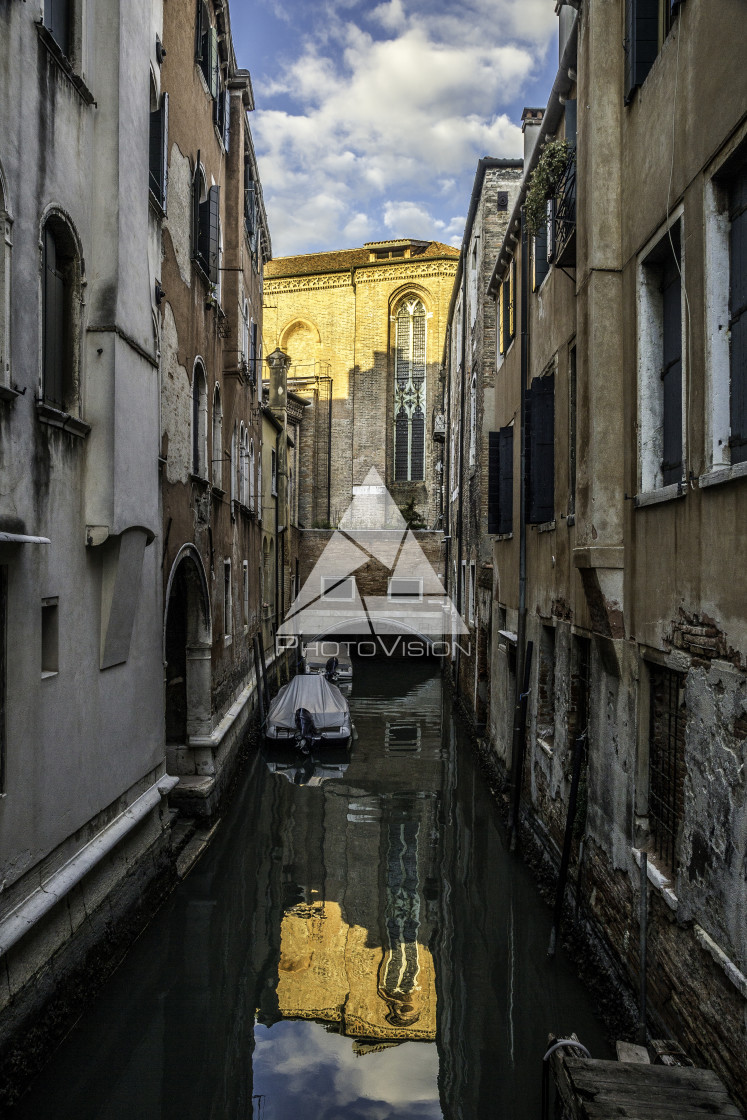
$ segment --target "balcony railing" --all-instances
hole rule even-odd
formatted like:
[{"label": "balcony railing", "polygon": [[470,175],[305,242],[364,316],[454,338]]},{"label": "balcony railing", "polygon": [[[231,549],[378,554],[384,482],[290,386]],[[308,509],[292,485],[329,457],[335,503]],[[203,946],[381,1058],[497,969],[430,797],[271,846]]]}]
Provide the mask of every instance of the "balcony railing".
[{"label": "balcony railing", "polygon": [[554,262],[561,267],[575,267],[576,261],[576,154],[575,149],[571,151],[566,169],[558,184],[555,200],[554,217],[555,251]]}]

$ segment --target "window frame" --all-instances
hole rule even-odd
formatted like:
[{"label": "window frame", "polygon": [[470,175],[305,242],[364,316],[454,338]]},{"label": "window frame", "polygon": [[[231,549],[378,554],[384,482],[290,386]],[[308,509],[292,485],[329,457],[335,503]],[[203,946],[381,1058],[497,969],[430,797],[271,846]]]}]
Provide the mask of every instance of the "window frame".
[{"label": "window frame", "polygon": [[[394,324],[393,369],[393,434],[392,463],[393,481],[397,483],[424,482],[427,468],[427,435],[425,422],[428,385],[428,321],[430,315],[420,292],[410,292],[399,297],[390,316]],[[421,465],[414,461],[415,421],[422,426],[422,454]],[[422,342],[416,334],[416,320],[422,320]],[[406,331],[406,346],[402,348],[400,330]],[[422,367],[422,377],[413,375],[416,367]],[[400,375],[400,362],[405,369],[405,376]],[[422,355],[418,352],[422,345]]]},{"label": "window frame", "polygon": [[[638,495],[676,496],[682,490],[688,454],[687,439],[687,387],[688,375],[686,284],[688,279],[685,246],[684,207],[681,203],[636,256],[637,385],[637,412],[638,430],[637,471]],[[672,231],[678,226],[679,277],[679,293],[681,386],[680,397],[681,469],[676,481],[664,482],[664,449],[665,401],[663,381],[665,309],[660,274],[673,240]]]},{"label": "window frame", "polygon": [[[82,285],[85,269],[77,233],[67,215],[56,209],[52,209],[44,215],[40,231],[40,290],[39,313],[40,340],[39,353],[39,406],[61,414],[80,417],[82,409],[81,341],[82,323]],[[49,260],[48,236],[55,242],[55,265],[61,254],[57,243],[62,242],[62,258],[65,262],[61,291],[58,295],[62,302],[61,344],[64,351],[60,368],[53,371],[53,378],[47,368],[51,346],[47,333],[50,329],[50,287],[47,275]],[[59,386],[50,385],[51,380],[59,382]]]},{"label": "window frame", "polygon": [[198,356],[194,362],[191,392],[192,452],[191,463],[193,476],[204,481],[210,481],[210,472],[208,468],[208,442],[207,438],[208,418],[207,385],[207,375],[204,363]]},{"label": "window frame", "polygon": [[224,571],[223,592],[223,612],[224,634],[224,646],[231,644],[233,636],[233,611],[232,588],[232,563],[230,558],[225,558],[223,564]]},{"label": "window frame", "polygon": [[[341,602],[351,603],[355,602],[356,596],[356,586],[354,576],[348,575],[343,577],[337,576],[322,575],[320,578],[320,596],[322,601]],[[333,594],[331,592],[338,590],[342,585],[349,585],[351,590],[351,595]]]}]

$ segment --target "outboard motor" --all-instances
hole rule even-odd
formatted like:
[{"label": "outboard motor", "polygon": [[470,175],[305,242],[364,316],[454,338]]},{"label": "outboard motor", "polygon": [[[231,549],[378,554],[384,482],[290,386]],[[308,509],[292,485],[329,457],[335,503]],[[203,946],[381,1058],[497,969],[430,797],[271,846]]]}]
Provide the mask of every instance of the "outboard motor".
[{"label": "outboard motor", "polygon": [[325,677],[328,681],[333,682],[337,680],[337,675],[338,659],[333,656],[327,660],[325,668]]},{"label": "outboard motor", "polygon": [[318,737],[312,714],[306,708],[299,708],[295,713],[295,721],[297,729],[296,740],[296,744],[303,753],[308,754]]}]

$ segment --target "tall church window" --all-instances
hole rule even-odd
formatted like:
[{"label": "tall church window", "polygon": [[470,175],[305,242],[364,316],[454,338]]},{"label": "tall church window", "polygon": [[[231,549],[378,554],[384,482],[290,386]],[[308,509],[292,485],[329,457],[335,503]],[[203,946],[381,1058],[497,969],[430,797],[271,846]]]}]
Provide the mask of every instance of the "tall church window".
[{"label": "tall church window", "polygon": [[424,479],[425,461],[425,386],[426,364],[426,313],[423,303],[417,299],[406,299],[399,307],[396,318],[395,359],[395,429],[394,438],[395,452],[394,475],[395,481],[420,481]]}]

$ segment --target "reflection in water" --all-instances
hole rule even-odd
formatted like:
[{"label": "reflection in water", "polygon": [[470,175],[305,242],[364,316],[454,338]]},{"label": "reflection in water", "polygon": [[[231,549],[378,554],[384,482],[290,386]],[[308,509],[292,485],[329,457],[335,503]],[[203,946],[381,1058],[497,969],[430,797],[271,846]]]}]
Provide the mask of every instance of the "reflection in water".
[{"label": "reflection in water", "polygon": [[576,1031],[597,1057],[607,1053],[587,1000],[560,953],[551,964],[545,954],[550,918],[520,863],[508,855],[491,800],[442,691],[436,665],[423,663],[367,664],[357,669],[351,709],[359,735],[350,751],[301,760],[294,754],[258,753],[213,844],[135,946],[16,1114],[20,1120],[182,1120],[299,1120],[382,1120],[472,1120],[499,1116],[535,1120],[539,1106],[541,1057],[548,1031]]}]

